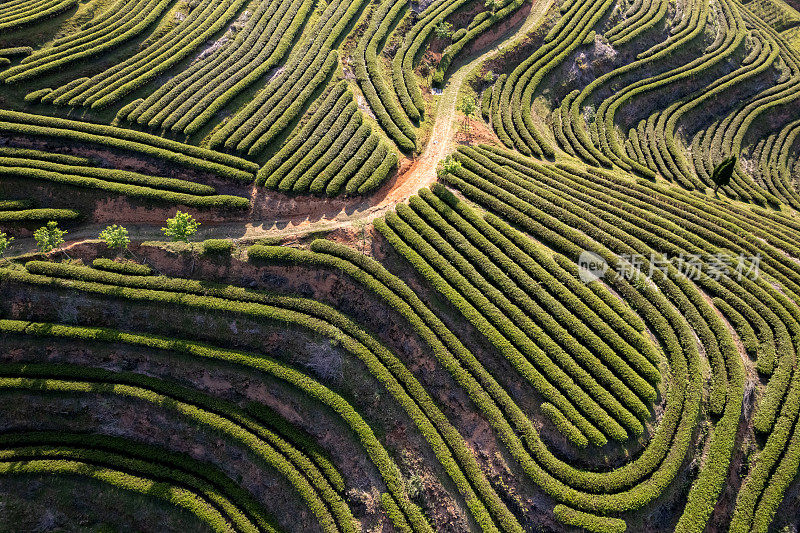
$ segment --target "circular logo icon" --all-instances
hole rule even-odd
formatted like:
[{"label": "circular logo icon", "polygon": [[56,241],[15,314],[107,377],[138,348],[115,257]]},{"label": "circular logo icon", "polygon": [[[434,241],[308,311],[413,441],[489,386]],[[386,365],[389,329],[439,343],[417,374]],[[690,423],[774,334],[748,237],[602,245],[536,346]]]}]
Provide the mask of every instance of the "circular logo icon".
[{"label": "circular logo icon", "polygon": [[603,257],[591,251],[585,250],[579,255],[578,262],[579,278],[585,283],[598,280],[603,277],[608,268],[608,264]]}]

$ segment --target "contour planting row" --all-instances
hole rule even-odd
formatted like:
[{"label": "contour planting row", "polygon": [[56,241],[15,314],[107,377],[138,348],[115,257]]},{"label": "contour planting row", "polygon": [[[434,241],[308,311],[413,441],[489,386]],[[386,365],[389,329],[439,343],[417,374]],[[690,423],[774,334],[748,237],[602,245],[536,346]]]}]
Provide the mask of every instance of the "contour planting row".
[{"label": "contour planting row", "polygon": [[[759,94],[743,100],[734,110],[722,119],[714,122],[705,130],[698,133],[692,141],[691,153],[694,170],[700,178],[707,182],[715,165],[728,153],[740,153],[744,139],[751,125],[758,120],[761,115],[775,107],[788,105],[798,97],[798,89],[800,82],[800,66],[796,53],[790,49],[774,30],[747,10],[740,7],[741,13],[748,25],[758,31],[759,38],[779,49],[777,65],[782,71],[781,77]],[[726,191],[730,195],[746,201],[751,201],[776,203],[780,200],[792,202],[791,194],[766,177],[760,183],[755,183],[752,176],[746,174],[742,166],[736,168],[733,181]]]},{"label": "contour planting row", "polygon": [[[573,135],[578,140],[582,139],[585,146],[580,148],[600,157],[606,156],[621,166],[628,165],[629,169],[636,170],[644,175],[653,176],[655,171],[659,171],[666,178],[677,181],[688,188],[704,186],[695,176],[676,140],[675,131],[681,118],[704,102],[720,96],[724,91],[737,89],[742,82],[766,70],[775,58],[777,47],[760,47],[746,58],[740,68],[672,104],[663,112],[654,114],[648,119],[646,128],[641,127],[635,134],[635,138],[641,145],[631,153],[619,154],[610,149],[613,142],[607,142],[603,136],[615,135],[607,131],[610,124],[605,124],[603,133],[601,124],[596,124],[592,133],[593,139],[600,139],[604,153],[600,154],[584,130],[583,120],[579,115],[581,106],[591,90],[597,90],[616,76],[620,76],[636,70],[627,66],[608,74],[589,86],[575,99],[569,103],[570,110],[565,123],[576,130]],[[640,80],[630,86],[636,91],[625,98],[639,97],[647,92],[678,81],[683,77],[696,75],[692,72],[698,68],[709,69],[723,57],[729,57],[741,43],[745,34],[741,17],[737,17],[735,10],[723,9],[721,14],[729,23],[731,30],[724,26],[720,33],[724,38],[718,39],[705,52],[704,56],[649,80]],[[686,46],[691,40],[688,34],[682,45],[678,40],[670,47],[651,55],[639,61],[643,64],[656,64],[655,60],[662,59],[666,53],[673,53],[680,46]],[[756,35],[756,43],[761,44]],[[701,67],[693,66],[699,62]],[[600,108],[607,104],[605,100]]]},{"label": "contour planting row", "polygon": [[[770,111],[776,108],[789,107],[800,97],[800,58],[794,50],[789,47],[772,28],[743,8],[742,13],[748,24],[758,29],[764,37],[777,43],[780,48],[779,57],[783,66],[781,76],[777,81],[753,97],[743,100],[730,114],[720,121],[716,121],[705,133],[703,137],[697,136],[694,144],[706,152],[695,157],[695,167],[699,175],[710,176],[717,161],[725,153],[739,153],[743,146],[745,137],[753,124]],[[752,178],[744,174],[742,168],[738,168],[734,178],[739,183],[752,183]],[[778,200],[768,192],[760,188],[761,195],[774,204]]]},{"label": "contour planting row", "polygon": [[[652,443],[639,458],[616,470],[602,473],[579,470],[555,457],[539,439],[538,434],[530,422],[492,377],[435,315],[419,299],[400,278],[394,276],[378,263],[343,246],[327,241],[314,241],[311,252],[277,247],[252,247],[250,253],[259,257],[327,267],[345,272],[377,294],[405,317],[412,326],[431,347],[438,360],[468,392],[473,401],[485,414],[511,453],[531,478],[556,498],[598,512],[618,512],[635,501],[650,501],[651,485],[637,486],[639,480],[651,473],[666,453],[683,406],[680,397],[671,397],[663,422],[656,431]],[[437,197],[451,200],[461,214],[474,217],[473,222],[496,242],[503,238],[500,233],[442,188],[436,188]],[[426,276],[438,290],[447,295],[444,278],[435,278],[432,270]],[[378,226],[394,246],[398,246],[396,235],[381,222]],[[591,299],[590,290],[579,281],[573,280],[575,285],[583,289],[575,292],[582,298]],[[594,493],[600,488],[612,492],[630,490],[607,498]],[[569,489],[570,485],[594,492],[584,498],[580,492]],[[675,455],[671,461],[680,463],[682,455]],[[684,440],[691,428],[684,425]],[[610,521],[618,529],[621,521]],[[691,346],[689,333],[684,340]],[[528,455],[527,449],[533,450],[534,456]],[[609,308],[604,312],[613,315]],[[559,478],[568,484],[563,486]]]},{"label": "contour planting row", "polygon": [[493,9],[480,12],[476,14],[464,33],[459,38],[453,37],[453,42],[446,47],[432,77],[432,85],[441,86],[452,62],[462,50],[479,36],[488,31],[495,25],[514,14],[524,4],[524,0],[500,0]]},{"label": "contour planting row", "polygon": [[[628,436],[625,431],[620,432],[620,424],[634,436],[642,433],[642,425],[631,412],[635,412],[639,418],[646,419],[649,415],[647,407],[598,359],[585,348],[560,324],[526,294],[519,286],[528,287],[529,281],[526,275],[520,280],[512,280],[478,250],[465,242],[458,229],[450,227],[417,199],[412,201],[413,210],[427,211],[427,218],[438,222],[440,235],[446,235],[447,241],[438,236],[417,214],[400,207],[397,213],[427,240],[443,257],[466,277],[474,288],[488,297],[491,307],[479,306],[485,315],[492,317],[498,313],[510,319],[510,324],[495,323],[512,343],[553,383],[578,406],[585,416],[602,426],[605,434],[617,439],[624,439]],[[581,391],[586,391],[587,396],[576,394],[577,390],[566,384],[572,379]],[[645,394],[652,401],[655,397],[655,391],[651,388]],[[466,257],[456,251],[453,245],[466,251]],[[600,413],[604,410],[613,418],[612,422]],[[609,349],[603,354],[615,360]],[[530,375],[530,369],[524,370],[517,367],[525,375]],[[482,265],[478,269],[468,266],[469,261],[474,265]],[[547,361],[542,354],[546,354],[553,361]],[[598,377],[603,385],[597,384]],[[518,329],[508,329],[513,325]]]},{"label": "contour planting row", "polygon": [[435,27],[458,9],[468,4],[468,0],[437,0],[431,4],[418,16],[418,20],[404,37],[403,43],[392,59],[392,78],[394,90],[405,113],[413,121],[419,121],[424,114],[425,106],[421,91],[418,85],[414,71],[414,64],[424,44],[430,37]]},{"label": "contour planting row", "polygon": [[[712,383],[711,402],[711,411],[719,413],[725,397],[725,374],[722,361],[718,350],[707,347],[707,355],[711,362],[718,380]],[[617,218],[625,209],[625,202],[618,202],[618,206],[612,209],[607,206],[603,206],[603,210],[596,210],[599,216],[618,224],[631,235],[638,236],[642,229],[637,231],[636,227],[628,224]],[[679,247],[674,243],[670,247],[666,240],[655,237],[653,241],[644,240],[645,243],[652,245],[662,253],[667,252],[677,256]],[[639,254],[646,257],[654,252],[642,246],[636,241],[631,239],[623,240],[628,244]],[[710,335],[710,330],[698,322],[700,329],[698,333],[706,345],[714,345]],[[653,227],[658,227],[654,224],[646,223],[642,226],[642,221],[637,221],[641,228],[649,230]],[[593,213],[594,206],[581,204]],[[691,299],[694,293],[685,289],[683,289]],[[697,309],[702,312],[705,308],[699,305]],[[667,233],[663,230],[658,233]],[[534,174],[537,178],[540,174]]]},{"label": "contour planting row", "polygon": [[6,223],[10,225],[15,225],[32,223],[45,222],[52,220],[59,221],[64,221],[77,219],[81,216],[80,212],[73,209],[41,208],[34,208],[30,209],[26,208],[18,209],[12,205],[21,201],[0,200],[0,223]]},{"label": "contour planting row", "polygon": [[[724,3],[720,5],[717,37],[703,56],[677,68],[646,80],[639,80],[622,90],[616,88],[614,96],[603,101],[598,109],[601,119],[595,120],[587,134],[582,111],[589,94],[618,77],[633,71],[640,64],[654,65],[668,54],[672,57],[677,49],[699,36],[705,20],[699,4],[690,8],[698,14],[688,18],[685,11],[681,29],[673,27],[672,36],[662,43],[639,55],[639,60],[598,78],[583,90],[565,98],[554,118],[554,132],[559,143],[567,152],[581,157],[592,164],[615,164],[650,177],[657,171],[689,188],[702,187],[710,183],[710,170],[722,154],[739,151],[746,126],[752,122],[743,120],[735,124],[743,124],[727,138],[718,135],[713,150],[697,147],[691,153],[704,164],[703,172],[695,172],[677,141],[675,135],[680,119],[693,109],[727,91],[738,91],[745,81],[766,71],[783,51],[773,35],[756,25],[759,31],[752,34],[755,45],[739,69],[673,104],[663,112],[654,113],[635,130],[631,130],[628,142],[624,148],[619,144],[613,124],[613,112],[624,102],[685,78],[697,79],[695,71],[708,69],[737,50],[745,34],[745,18],[748,25],[755,24],[745,10],[743,19],[736,4]],[[738,169],[736,175],[727,192],[735,197],[747,200],[777,202],[776,197],[755,184]],[[714,135],[705,134],[709,146]],[[790,80],[783,85],[797,85]],[[777,105],[787,100],[779,99]]]},{"label": "contour planting row", "polygon": [[[323,531],[355,531],[354,520],[343,498],[308,457],[256,419],[242,411],[238,406],[192,389],[183,388],[171,382],[133,373],[111,371],[74,365],[3,363],[0,367],[0,388],[50,392],[56,394],[82,393],[87,394],[108,394],[145,402],[171,410],[195,424],[215,431],[231,442],[246,449],[261,462],[286,478],[319,521]],[[228,515],[243,514],[237,508]],[[258,530],[253,524],[245,530]]]},{"label": "contour planting row", "polygon": [[624,45],[633,41],[640,35],[653,28],[662,21],[667,13],[668,3],[662,0],[637,0],[625,12],[621,21],[603,33],[603,36],[608,40],[611,45],[616,47]]},{"label": "contour planting row", "polygon": [[[526,192],[525,187],[508,180],[512,176],[478,154],[473,155],[494,170],[490,171],[491,181],[466,174],[469,170],[457,173],[469,178],[469,182],[464,182],[460,178],[453,178],[462,192],[466,192],[470,198],[483,200],[494,197],[497,206],[506,217],[513,213],[515,222],[525,221],[526,230],[530,231],[535,227],[545,223],[535,234],[540,240],[546,236],[545,242],[564,250],[568,256],[576,259],[581,246],[600,254],[610,262],[613,267],[618,260],[609,250],[586,239],[562,222],[543,211],[538,215],[535,223],[528,213],[532,214],[534,209],[543,209],[542,200],[529,203],[535,198]],[[700,336],[707,349],[719,349],[718,346],[725,346],[726,364],[732,368],[727,373],[725,368],[713,368],[714,374],[731,373],[739,396],[743,391],[743,373],[735,349],[724,327],[710,308],[704,308],[703,299],[672,270],[668,276],[659,271],[654,272],[654,278],[672,301],[689,319],[695,331],[711,328],[711,334]],[[693,522],[706,522],[724,480],[742,403],[734,400],[725,403],[725,412],[712,438],[711,448],[716,450],[714,463],[721,462],[723,472],[719,472],[720,464],[716,464],[714,469],[703,471],[691,492],[698,495],[691,499],[681,520],[686,526],[679,523],[679,529],[687,528],[694,530]],[[662,489],[674,478],[681,460],[676,463],[667,463],[672,465],[665,468]],[[670,447],[670,452],[690,446],[691,440],[691,429]],[[640,290],[647,289],[649,299],[653,300],[655,294],[647,284],[636,283]],[[499,188],[497,184],[503,184],[515,193],[513,197]],[[561,215],[560,219],[573,223],[574,217]],[[501,194],[487,197],[481,189]],[[547,213],[559,208],[560,202],[546,209]],[[621,282],[620,277],[612,276],[608,281]],[[480,168],[469,162],[469,167],[474,170]],[[566,243],[565,236],[577,244]],[[602,232],[602,226],[591,233]],[[685,345],[684,350],[691,350],[691,345]],[[608,238],[599,240],[610,243]]]},{"label": "contour planting row", "polygon": [[16,30],[32,24],[38,23],[48,18],[55,16],[68,10],[77,4],[79,0],[11,0],[0,5],[0,31],[6,32]]},{"label": "contour planting row", "polygon": [[76,32],[55,40],[47,46],[26,57],[17,65],[1,73],[0,78],[8,83],[26,80],[69,67],[75,62],[99,55],[115,49],[149,29],[173,4],[173,0],[140,0],[133,2],[118,2],[89,22]]},{"label": "contour planting row", "polygon": [[350,23],[365,6],[365,1],[348,2],[336,1],[328,5],[313,27],[307,32],[305,42],[295,48],[289,56],[283,68],[251,101],[228,120],[210,139],[210,148],[221,146],[253,155],[261,152],[303,112],[317,89],[327,82],[339,64],[338,55],[334,48]]},{"label": "contour planting row", "polygon": [[[38,274],[26,274],[17,270],[8,270],[3,275],[28,283],[53,283],[95,293],[106,294],[141,301],[169,302],[191,308],[225,310],[299,326],[336,339],[346,350],[363,361],[369,370],[389,391],[416,424],[465,499],[476,520],[491,530],[493,519],[503,524],[515,522],[490,486],[458,433],[450,424],[419,383],[394,355],[370,335],[348,319],[327,306],[308,300],[289,297],[274,297],[266,294],[230,286],[214,287],[206,282],[144,276],[127,276],[60,264],[28,262],[27,269]],[[405,512],[411,523],[423,524],[406,508]],[[72,278],[67,283],[62,277]]]},{"label": "contour planting row", "polygon": [[52,479],[53,476],[86,477],[96,482],[106,483],[117,488],[137,493],[144,497],[158,498],[168,503],[192,513],[214,531],[278,531],[264,524],[260,529],[239,515],[234,505],[225,497],[203,480],[191,475],[175,472],[167,467],[157,466],[144,461],[128,458],[127,454],[50,445],[32,445],[24,447],[0,450],[0,474],[7,476],[44,475]]},{"label": "contour planting row", "polygon": [[230,179],[247,182],[252,182],[259,165],[238,157],[166,139],[142,132],[91,123],[4,110],[0,110],[0,132],[18,135],[39,137],[94,144],[114,149],[121,149],[179,165],[205,171]]},{"label": "contour planting row", "polygon": [[[573,130],[572,137],[582,145],[582,150],[590,153],[594,158],[588,161],[594,165],[598,162],[609,166],[612,162],[624,169],[634,171],[648,177],[655,177],[654,171],[630,159],[621,147],[616,133],[614,120],[617,109],[625,103],[658,89],[691,77],[697,73],[710,68],[733,53],[744,38],[743,24],[739,16],[739,27],[734,26],[733,31],[720,31],[724,39],[716,41],[703,55],[676,66],[671,62],[667,65],[665,60],[687,47],[703,34],[708,18],[708,2],[692,3],[692,10],[697,13],[685,30],[672,36],[639,55],[638,59],[597,78],[570,101],[570,111],[561,115],[565,127]],[[594,131],[590,135],[581,112],[587,100],[592,94],[616,80],[627,80],[631,73],[652,72],[654,68],[662,71],[657,74],[627,82],[626,86],[616,89],[611,97],[602,100],[597,109],[597,117],[590,128]],[[727,8],[732,20],[737,21],[736,14],[723,2],[723,13]]]},{"label": "contour planting row", "polygon": [[281,61],[294,43],[299,31],[311,11],[312,3],[308,0],[265,0],[260,2],[245,26],[232,37],[233,42],[220,48],[212,55],[202,61],[197,61],[155,91],[125,115],[127,120],[154,128],[167,128],[189,134],[193,134],[215,117],[218,112],[244,90],[248,89]]},{"label": "contour planting row", "polygon": [[543,44],[515,68],[504,82],[499,101],[499,113],[502,120],[493,125],[496,131],[502,130],[504,134],[497,134],[510,148],[515,148],[525,154],[552,157],[554,153],[550,141],[546,139],[534,124],[531,112],[534,92],[547,74],[583,43],[594,27],[612,6],[614,2],[605,0],[595,0],[590,2],[575,2],[561,17],[546,35]]},{"label": "contour planting row", "polygon": [[[391,459],[370,428],[353,407],[340,396],[311,377],[264,355],[221,349],[187,340],[144,334],[131,333],[105,328],[82,327],[56,324],[33,323],[13,320],[0,320],[0,329],[7,334],[22,334],[50,338],[79,339],[91,341],[94,345],[120,343],[167,351],[177,364],[184,360],[199,361],[215,364],[230,364],[255,370],[286,384],[329,409],[339,417],[353,432],[380,473],[391,493],[383,493],[382,502],[393,511],[389,513],[400,531],[410,531],[409,523],[413,525],[413,531],[431,531],[415,506],[408,501],[399,469]],[[339,493],[343,488],[343,481],[335,472],[335,468],[320,458],[318,448],[306,446],[293,435],[284,430],[286,424],[282,423],[275,429],[294,444],[299,445],[312,459]],[[259,423],[265,422],[265,407],[258,405],[246,408]],[[266,422],[271,426],[276,426],[271,420]],[[396,500],[393,494],[400,495]]]},{"label": "contour planting row", "polygon": [[70,91],[69,105],[96,108],[106,107],[117,102],[130,93],[152,82],[166,71],[194,53],[200,46],[230,23],[245,3],[245,0],[227,0],[220,2],[202,0],[176,27],[133,56],[98,74],[85,81]]},{"label": "contour planting row", "polygon": [[773,0],[753,0],[748,2],[744,2],[749,10],[777,31],[782,31],[795,26],[800,25],[800,14],[786,3]]},{"label": "contour planting row", "polygon": [[384,75],[378,57],[390,33],[407,7],[406,3],[400,0],[385,0],[374,10],[369,26],[362,36],[355,54],[356,60],[355,73],[359,86],[381,126],[401,150],[408,152],[415,150],[416,136],[413,124],[408,120]]},{"label": "contour planting row", "polygon": [[[788,332],[798,332],[798,312],[793,300],[797,302],[796,291],[797,266],[782,250],[796,255],[799,251],[775,233],[775,227],[765,218],[730,214],[728,210],[676,191],[644,184],[637,185],[599,173],[589,174],[564,167],[549,172],[529,161],[524,165],[520,161],[514,168],[526,177],[542,183],[534,188],[536,197],[523,192],[533,185],[517,178],[507,183],[517,183],[513,190],[526,199],[541,198],[551,204],[580,210],[583,220],[588,216],[601,218],[587,221],[594,224],[587,234],[592,235],[608,221],[608,231],[646,255],[642,243],[649,243],[656,251],[701,257],[708,262],[710,255],[724,249],[736,253],[761,253],[761,270],[783,285],[781,293],[764,280],[724,276],[717,281],[701,276],[697,281],[702,287],[727,303],[729,308],[744,311],[733,324],[746,322],[752,331],[773,330],[768,337],[762,336],[762,342],[769,343],[774,336],[777,350],[766,350],[758,354],[758,369],[773,375],[757,405],[753,423],[757,430],[769,434],[762,456],[767,463],[750,472],[739,498],[749,504],[737,509],[739,529],[756,525],[758,530],[766,530],[785,489],[787,476],[793,477],[796,470],[796,452],[788,440],[790,429],[781,429],[785,419],[797,416],[796,381],[792,376],[796,352]],[[739,396],[740,371],[731,366],[735,359],[725,355],[730,343],[722,335],[718,343],[727,369],[728,389],[735,385],[736,396],[728,392],[723,416],[714,431],[735,435],[735,425],[732,421],[720,428],[735,397]],[[705,344],[714,369],[714,353],[708,350],[708,333],[703,333],[702,324],[693,320],[693,327]],[[703,467],[697,487],[706,471],[709,484],[717,493],[723,480],[718,476],[712,483],[710,469]],[[698,307],[712,331],[716,329],[712,316]],[[718,386],[712,386],[712,410],[718,410],[720,403],[713,400]],[[766,483],[774,466],[777,486]],[[721,443],[717,461],[727,462]],[[558,193],[558,180],[565,179],[563,191]],[[717,383],[722,383],[720,370],[715,369]],[[776,449],[787,450],[784,457],[774,453]],[[497,181],[497,175],[512,176],[498,170],[492,180]],[[781,249],[772,248],[772,243],[781,245]],[[623,232],[640,239],[634,241]],[[630,202],[643,207],[634,209]],[[773,426],[778,411],[781,415]],[[750,236],[754,226],[756,235]]]},{"label": "contour planting row", "polygon": [[[733,412],[726,412],[725,420],[729,421],[734,420],[733,427],[735,434],[736,421],[738,421],[738,415],[735,411],[736,404],[734,403],[729,404],[733,407],[729,411]],[[683,439],[682,437],[683,446],[688,446],[690,439],[689,435],[691,432],[690,428],[691,424],[690,423],[689,428],[685,429],[684,432],[688,429],[688,433],[683,433]],[[679,455],[676,457],[677,463],[671,463],[672,467],[671,475],[674,476],[675,470],[680,462],[682,455]],[[697,491],[699,494],[703,494],[705,488],[702,483]],[[720,433],[724,433],[726,436],[730,437],[733,435],[728,431],[720,431]],[[720,438],[715,442],[721,442],[724,444],[728,444],[725,439]],[[718,326],[717,331],[721,333],[724,332],[724,328],[719,328]],[[721,479],[718,475],[714,480],[714,482],[718,482]],[[691,344],[687,344],[686,348],[691,350]],[[736,361],[733,357],[731,360],[735,366]],[[725,458],[724,451],[724,445],[722,455],[723,459]],[[733,345],[729,343],[728,346],[728,350]],[[666,481],[663,477],[660,481]],[[679,298],[679,293],[675,295]],[[716,470],[713,471],[716,476]],[[726,427],[726,430],[730,429]],[[462,193],[464,190],[462,188]],[[741,375],[741,372],[738,373]]]},{"label": "contour planting row", "polygon": [[776,134],[771,135],[765,142],[758,159],[760,175],[765,182],[769,191],[796,209],[800,209],[800,196],[793,180],[790,160],[796,152],[792,149],[800,131],[800,121],[794,121],[789,123]]},{"label": "contour planting row", "polygon": [[250,206],[247,198],[228,195],[216,195],[213,187],[184,180],[151,176],[139,173],[120,170],[86,166],[68,165],[33,159],[0,157],[0,175],[6,178],[41,181],[56,185],[100,190],[105,192],[139,198],[158,203],[167,203],[195,207],[229,209],[245,209]]},{"label": "contour planting row", "polygon": [[306,123],[258,172],[256,183],[286,192],[324,194],[334,196],[344,191],[348,194],[365,194],[380,185],[397,166],[397,156],[382,143],[363,118],[345,81],[341,81],[330,90]]}]

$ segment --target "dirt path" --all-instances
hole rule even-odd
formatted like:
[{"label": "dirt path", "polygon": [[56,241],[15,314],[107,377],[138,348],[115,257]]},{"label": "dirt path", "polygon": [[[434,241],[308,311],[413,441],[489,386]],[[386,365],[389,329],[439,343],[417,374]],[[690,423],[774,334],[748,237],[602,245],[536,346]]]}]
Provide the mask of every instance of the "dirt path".
[{"label": "dirt path", "polygon": [[[437,164],[455,149],[455,132],[459,118],[456,109],[458,95],[464,81],[471,71],[482,62],[495,56],[504,46],[529,32],[546,14],[554,0],[534,0],[530,11],[523,25],[497,38],[492,46],[473,57],[451,75],[444,90],[437,100],[436,118],[430,138],[422,153],[405,172],[396,177],[381,190],[366,201],[358,199],[306,199],[282,201],[279,212],[291,212],[291,216],[278,216],[262,220],[201,225],[196,237],[199,241],[208,238],[236,238],[253,239],[297,235],[320,231],[329,231],[356,224],[368,223],[392,209],[395,205],[406,201],[421,188],[428,186],[436,181]],[[125,224],[133,241],[164,240],[160,226]],[[107,224],[96,224],[81,227],[67,234],[67,248],[86,240],[94,239]],[[10,255],[35,251],[35,242],[30,238],[16,241]],[[270,192],[259,188],[253,190],[253,198],[266,203],[271,201]]]}]

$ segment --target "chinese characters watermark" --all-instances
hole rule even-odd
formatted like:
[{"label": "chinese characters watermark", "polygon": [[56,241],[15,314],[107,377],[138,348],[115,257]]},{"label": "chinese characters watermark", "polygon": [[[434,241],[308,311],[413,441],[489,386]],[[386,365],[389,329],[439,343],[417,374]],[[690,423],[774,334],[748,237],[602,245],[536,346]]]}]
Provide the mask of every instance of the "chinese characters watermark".
[{"label": "chinese characters watermark", "polygon": [[618,254],[619,260],[613,268],[603,257],[594,252],[586,250],[579,255],[578,262],[579,277],[585,284],[600,279],[610,270],[616,271],[618,275],[628,280],[644,276],[651,280],[656,271],[667,274],[669,266],[673,266],[680,275],[694,281],[699,279],[703,274],[716,281],[725,275],[740,282],[743,278],[754,280],[758,278],[761,258],[760,254],[748,256],[742,253],[737,256],[724,253],[711,254],[704,257],[696,254],[681,254],[670,257],[666,254],[652,253],[648,256],[641,254]]}]

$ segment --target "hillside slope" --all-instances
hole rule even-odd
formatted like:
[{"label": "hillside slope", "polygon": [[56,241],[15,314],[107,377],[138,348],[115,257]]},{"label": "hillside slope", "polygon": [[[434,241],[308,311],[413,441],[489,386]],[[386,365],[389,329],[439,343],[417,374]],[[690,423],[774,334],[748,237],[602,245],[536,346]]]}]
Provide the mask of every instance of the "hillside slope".
[{"label": "hillside slope", "polygon": [[[800,243],[798,137],[800,130],[800,12],[784,0],[508,0],[358,1],[264,0],[6,1],[0,4],[0,482],[0,530],[253,531],[731,531],[795,531],[800,525]],[[201,226],[170,243],[164,227],[177,211],[190,214]],[[100,232],[109,225],[124,226],[125,241],[116,249]],[[67,232],[48,247],[41,236],[48,221]]]}]

